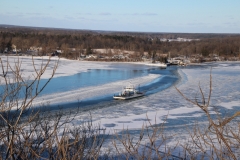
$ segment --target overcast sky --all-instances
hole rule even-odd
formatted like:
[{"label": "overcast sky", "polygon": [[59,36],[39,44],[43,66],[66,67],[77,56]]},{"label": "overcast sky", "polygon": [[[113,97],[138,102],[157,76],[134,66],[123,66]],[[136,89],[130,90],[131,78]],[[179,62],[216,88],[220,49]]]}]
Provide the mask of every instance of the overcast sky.
[{"label": "overcast sky", "polygon": [[240,33],[240,0],[0,0],[0,24],[43,27],[65,28],[76,29],[105,30],[114,31],[159,32],[174,32],[197,33]]}]

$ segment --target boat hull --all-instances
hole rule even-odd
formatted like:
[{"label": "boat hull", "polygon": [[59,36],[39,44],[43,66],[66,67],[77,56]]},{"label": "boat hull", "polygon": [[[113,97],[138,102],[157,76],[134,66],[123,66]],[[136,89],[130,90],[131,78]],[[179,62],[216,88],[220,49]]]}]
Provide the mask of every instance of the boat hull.
[{"label": "boat hull", "polygon": [[144,93],[139,94],[141,93],[130,96],[113,96],[114,99],[119,100],[126,100],[136,98],[141,97],[145,95]]}]

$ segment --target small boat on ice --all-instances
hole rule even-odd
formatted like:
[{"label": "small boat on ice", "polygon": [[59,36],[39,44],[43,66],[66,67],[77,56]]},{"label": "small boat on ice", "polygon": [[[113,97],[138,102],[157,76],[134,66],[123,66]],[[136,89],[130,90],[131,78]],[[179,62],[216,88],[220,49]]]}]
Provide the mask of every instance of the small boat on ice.
[{"label": "small boat on ice", "polygon": [[114,95],[113,98],[119,100],[125,100],[135,98],[144,96],[145,94],[144,92],[140,92],[140,91],[135,89],[134,86],[126,86],[119,95]]}]

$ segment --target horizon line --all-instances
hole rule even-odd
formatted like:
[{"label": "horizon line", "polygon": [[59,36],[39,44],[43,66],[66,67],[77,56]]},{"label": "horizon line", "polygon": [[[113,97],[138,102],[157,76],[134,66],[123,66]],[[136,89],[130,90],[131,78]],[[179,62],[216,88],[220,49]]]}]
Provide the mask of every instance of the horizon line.
[{"label": "horizon line", "polygon": [[117,32],[124,33],[153,33],[170,34],[224,34],[239,35],[240,33],[220,33],[204,32],[159,32],[143,31],[125,31],[109,30],[101,30],[85,29],[80,29],[68,28],[64,28],[48,27],[31,26],[14,25],[10,24],[0,24],[0,27],[4,27],[5,25],[5,29],[7,27],[14,27],[18,28],[16,27],[23,28],[34,28],[38,29],[36,28],[42,29],[63,30],[81,31],[85,31],[102,32],[110,32],[115,33],[113,32],[119,33]]}]

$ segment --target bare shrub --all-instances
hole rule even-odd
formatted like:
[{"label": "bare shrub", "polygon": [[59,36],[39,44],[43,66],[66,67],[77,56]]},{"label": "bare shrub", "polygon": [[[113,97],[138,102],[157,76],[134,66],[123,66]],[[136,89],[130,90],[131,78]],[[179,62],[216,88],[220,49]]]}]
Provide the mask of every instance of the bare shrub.
[{"label": "bare shrub", "polygon": [[104,140],[101,135],[104,131],[99,128],[99,125],[94,126],[91,121],[91,115],[89,120],[77,126],[73,127],[72,122],[75,116],[71,115],[64,115],[62,111],[50,113],[48,110],[33,108],[33,100],[40,94],[53,77],[56,71],[58,65],[58,61],[52,66],[52,74],[44,84],[39,83],[43,74],[49,66],[51,59],[49,58],[46,62],[41,64],[38,69],[32,57],[32,66],[34,69],[35,73],[31,79],[24,79],[22,71],[20,58],[18,58],[13,65],[10,64],[8,58],[6,62],[4,62],[0,59],[2,70],[1,78],[4,83],[1,87],[0,118],[0,155],[1,159],[97,159],[99,156],[101,147]]},{"label": "bare shrub", "polygon": [[[117,156],[121,159],[149,159],[147,160],[156,159],[174,159],[174,158],[178,159],[182,159],[183,158],[172,154],[172,151],[179,145],[177,144],[174,146],[167,146],[167,143],[171,136],[166,134],[164,130],[165,126],[164,127],[165,122],[161,124],[160,125],[156,124],[156,119],[154,124],[152,124],[149,119],[146,124],[142,126],[142,128],[140,131],[139,135],[135,136],[130,133],[131,131],[127,129],[123,129],[121,133],[119,134],[115,134],[116,138],[114,139],[113,139],[112,143],[117,152]],[[146,116],[147,118],[148,120],[148,116]]]}]

